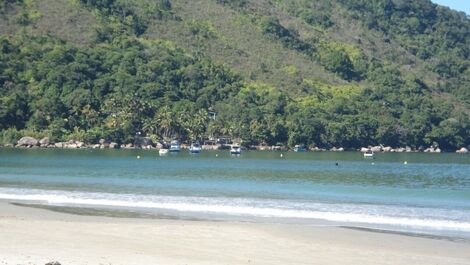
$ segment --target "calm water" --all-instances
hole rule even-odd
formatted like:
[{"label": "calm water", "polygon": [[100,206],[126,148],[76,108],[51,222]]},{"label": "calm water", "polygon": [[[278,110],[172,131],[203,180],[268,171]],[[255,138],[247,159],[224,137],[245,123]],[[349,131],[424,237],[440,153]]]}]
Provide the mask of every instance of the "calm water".
[{"label": "calm water", "polygon": [[125,150],[29,150],[0,149],[0,199],[11,201],[31,201],[42,204],[87,207],[108,207],[158,213],[170,213],[180,216],[200,216],[241,220],[295,221],[307,224],[325,220],[330,224],[392,229],[393,230],[470,237],[470,155],[448,154],[378,154],[375,160],[364,160],[361,153],[300,153],[284,152],[284,158],[280,157],[281,152],[245,152],[239,157],[231,157],[227,151],[207,152],[193,156],[184,151],[178,154],[159,157],[157,151]]}]

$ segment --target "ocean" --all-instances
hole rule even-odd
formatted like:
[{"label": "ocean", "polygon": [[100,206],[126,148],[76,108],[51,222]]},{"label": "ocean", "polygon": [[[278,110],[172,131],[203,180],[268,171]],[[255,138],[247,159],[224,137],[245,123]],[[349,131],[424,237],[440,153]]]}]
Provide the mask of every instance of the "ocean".
[{"label": "ocean", "polygon": [[180,153],[161,157],[156,150],[113,150],[11,149],[0,149],[0,200],[25,204],[82,209],[87,208],[126,211],[131,213],[179,218],[200,218],[212,220],[225,220],[259,222],[286,222],[307,225],[321,225],[342,226],[454,237],[470,239],[470,155],[453,154],[393,153],[378,153],[375,159],[364,159],[360,152],[324,152],[310,153],[247,151],[240,156],[232,156],[226,151],[209,151],[193,155],[184,150]]}]

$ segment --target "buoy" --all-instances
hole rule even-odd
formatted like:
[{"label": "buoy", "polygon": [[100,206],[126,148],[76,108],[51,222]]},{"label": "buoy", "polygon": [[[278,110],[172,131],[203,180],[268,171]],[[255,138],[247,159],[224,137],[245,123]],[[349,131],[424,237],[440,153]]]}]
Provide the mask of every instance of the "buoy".
[{"label": "buoy", "polygon": [[137,159],[140,159],[140,156],[138,154]]},{"label": "buoy", "polygon": [[283,156],[283,154],[280,154],[281,159]]},{"label": "buoy", "polygon": [[404,161],[404,164],[407,165],[409,163],[406,161]]},{"label": "buoy", "polygon": [[216,157],[218,157],[218,154],[216,154]]},{"label": "buoy", "polygon": [[371,165],[375,165],[374,161],[373,163],[372,161]]}]

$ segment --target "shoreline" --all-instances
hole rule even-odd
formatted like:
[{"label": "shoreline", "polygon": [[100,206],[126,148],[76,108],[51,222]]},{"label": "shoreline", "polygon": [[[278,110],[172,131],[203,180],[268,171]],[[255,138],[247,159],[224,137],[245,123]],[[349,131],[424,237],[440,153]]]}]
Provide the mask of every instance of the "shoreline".
[{"label": "shoreline", "polygon": [[[92,150],[96,149],[101,150],[155,150],[157,151],[162,148],[155,146],[134,146],[130,147],[126,146],[122,146],[108,147],[110,146],[104,147],[98,144],[84,144],[83,146],[72,144],[70,147],[62,142],[60,146],[51,145],[49,146],[18,146],[10,144],[4,145],[0,144],[0,149],[18,149],[22,150],[33,149],[41,149],[45,150],[49,149],[66,150]],[[454,153],[466,155],[470,153],[467,149],[461,149],[454,151],[438,150],[440,151],[432,151],[428,148],[424,150],[406,149],[408,148],[401,147],[393,149],[386,148],[385,150],[379,150],[372,148],[364,148],[359,149],[349,148],[342,148],[344,147],[336,148],[334,147],[330,149],[316,147],[302,152],[334,152],[332,153],[351,152],[364,153],[367,151],[372,151],[375,153],[426,153],[433,154],[446,153],[450,154]],[[285,152],[297,152],[292,149],[287,147],[269,146],[250,146],[245,150],[254,151],[262,151]],[[218,151],[229,150],[225,147],[217,146],[202,146],[202,150],[207,151]],[[182,150],[189,150],[189,146],[184,145],[180,146]]]},{"label": "shoreline", "polygon": [[45,210],[53,212],[81,216],[107,217],[114,218],[148,219],[151,220],[170,220],[214,222],[224,222],[262,224],[299,225],[314,227],[335,227],[375,233],[393,234],[411,237],[424,238],[464,243],[470,244],[470,238],[417,232],[409,232],[379,228],[372,228],[361,225],[346,225],[341,223],[325,220],[317,219],[307,222],[303,222],[299,220],[283,220],[272,217],[249,219],[216,219],[208,217],[198,216],[200,217],[160,213],[147,213],[129,209],[103,208],[72,206],[61,206],[47,205],[32,203],[0,200],[0,203],[7,203],[15,206]]},{"label": "shoreline", "polygon": [[0,247],[0,264],[44,264],[55,259],[63,264],[234,264],[380,264],[468,264],[470,260],[467,243],[443,240],[338,227],[322,227],[291,224],[255,223],[244,222],[166,219],[121,218],[101,216],[77,215],[29,207],[16,206],[6,202],[0,202],[0,237],[4,240]]}]

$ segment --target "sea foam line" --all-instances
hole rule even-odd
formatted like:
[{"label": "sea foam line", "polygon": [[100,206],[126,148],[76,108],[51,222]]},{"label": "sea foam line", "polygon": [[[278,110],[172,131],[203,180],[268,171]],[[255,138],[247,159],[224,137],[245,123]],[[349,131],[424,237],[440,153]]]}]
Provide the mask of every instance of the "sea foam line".
[{"label": "sea foam line", "polygon": [[[86,198],[74,196],[70,196],[59,194],[22,194],[0,193],[0,199],[20,201],[30,201],[45,202],[52,205],[103,206],[134,208],[143,208],[167,210],[172,210],[184,212],[193,212],[223,214],[239,216],[271,217],[280,218],[317,219],[339,222],[389,225],[421,228],[426,229],[456,231],[470,232],[470,223],[448,220],[411,218],[364,214],[332,212],[326,211],[305,210],[293,209],[283,209],[271,207],[236,206],[219,204],[215,203],[209,204],[178,202],[161,202],[138,200],[133,199],[130,195],[121,195],[97,193],[98,194],[91,193],[87,195],[99,195],[100,199],[94,198]],[[127,200],[119,199],[105,199],[106,195],[127,197]],[[86,193],[80,193],[80,196],[86,196]]]}]

